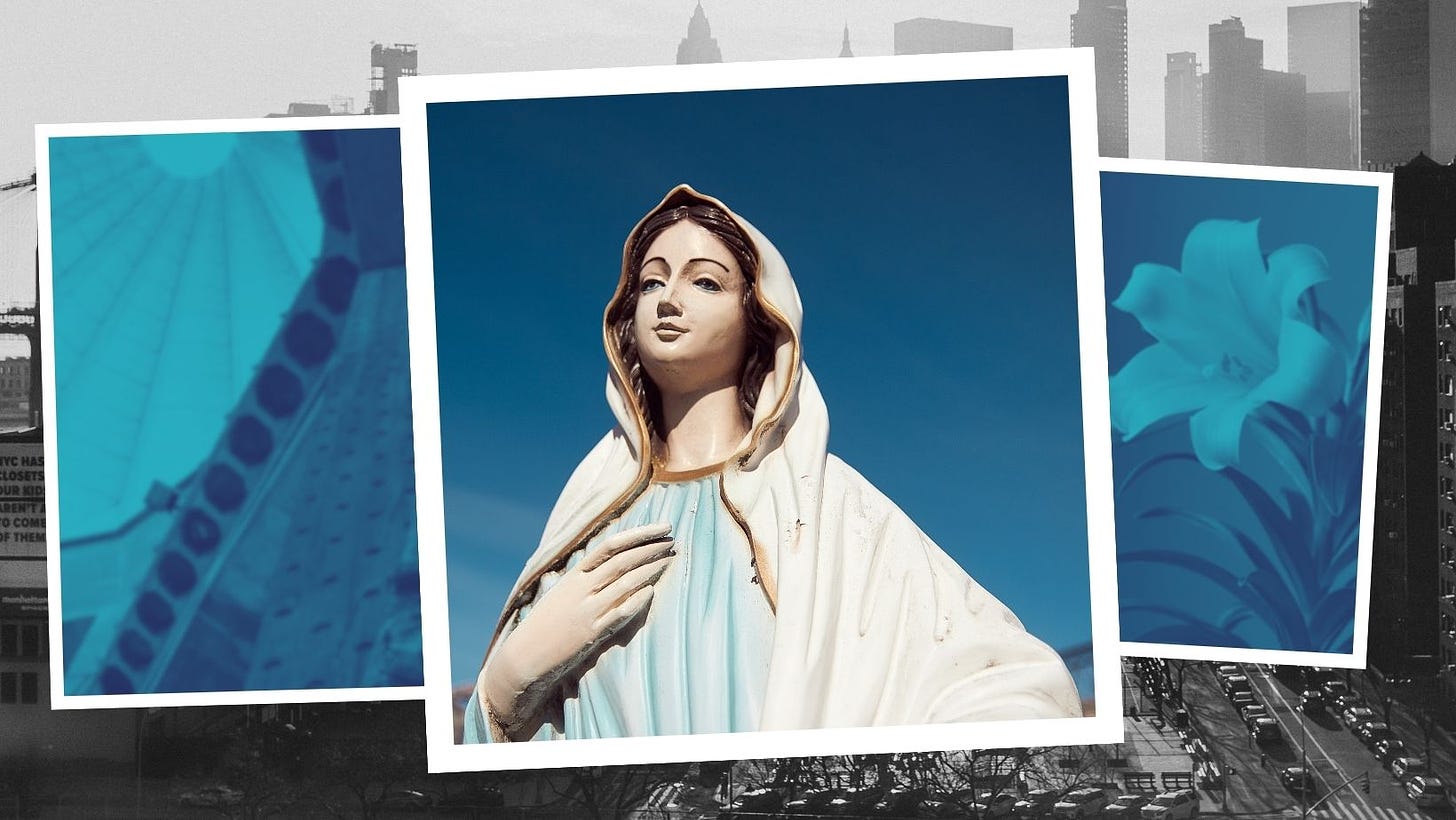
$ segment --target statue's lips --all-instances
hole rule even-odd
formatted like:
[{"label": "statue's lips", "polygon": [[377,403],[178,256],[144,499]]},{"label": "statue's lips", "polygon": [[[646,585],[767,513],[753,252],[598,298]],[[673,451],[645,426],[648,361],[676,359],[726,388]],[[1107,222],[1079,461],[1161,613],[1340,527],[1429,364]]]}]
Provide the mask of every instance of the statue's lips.
[{"label": "statue's lips", "polygon": [[661,341],[670,341],[674,340],[687,332],[687,329],[667,323],[661,323],[654,327],[654,332]]}]

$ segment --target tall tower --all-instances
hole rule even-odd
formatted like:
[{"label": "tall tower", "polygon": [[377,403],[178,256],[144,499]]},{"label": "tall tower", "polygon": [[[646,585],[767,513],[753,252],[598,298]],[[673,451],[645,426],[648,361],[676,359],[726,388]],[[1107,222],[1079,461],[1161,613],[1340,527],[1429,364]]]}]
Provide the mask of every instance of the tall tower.
[{"label": "tall tower", "polygon": [[1259,164],[1264,162],[1264,98],[1263,41],[1246,37],[1242,21],[1236,16],[1209,26],[1209,65],[1204,79],[1205,131],[1204,160],[1218,162]]},{"label": "tall tower", "polygon": [[1093,47],[1095,54],[1096,92],[1098,116],[1099,152],[1102,156],[1128,157],[1128,78],[1127,55],[1127,0],[1080,0],[1078,10],[1071,15],[1071,44],[1075,47]]},{"label": "tall tower", "polygon": [[716,39],[711,36],[710,24],[699,0],[689,23],[688,35],[680,41],[677,52],[676,64],[715,63],[722,62],[722,57]]},{"label": "tall tower", "polygon": [[1167,72],[1165,78],[1165,159],[1172,160],[1199,161],[1203,159],[1203,114],[1202,79],[1197,54],[1192,52],[1178,52],[1167,54]]},{"label": "tall tower", "polygon": [[1288,16],[1289,71],[1305,75],[1308,112],[1306,139],[1307,164],[1313,167],[1358,169],[1361,100],[1360,91],[1360,3],[1348,1],[1289,7]]},{"label": "tall tower", "polygon": [[1308,112],[1306,86],[1306,78],[1300,74],[1263,69],[1264,100],[1264,151],[1263,162],[1270,165],[1291,166],[1303,166],[1307,164],[1307,134]]},{"label": "tall tower", "polygon": [[1448,0],[1374,0],[1361,13],[1361,95],[1364,112],[1361,123],[1361,159],[1363,167],[1381,170],[1408,161],[1422,152],[1444,164],[1456,157],[1456,4]]},{"label": "tall tower", "polygon": [[846,23],[844,27],[841,51],[838,57],[845,58],[854,56],[851,49],[848,25]]},{"label": "tall tower", "polygon": [[374,42],[371,49],[371,87],[368,114],[399,114],[398,79],[403,76],[415,76],[417,72],[417,50],[415,44],[398,44],[388,47]]}]

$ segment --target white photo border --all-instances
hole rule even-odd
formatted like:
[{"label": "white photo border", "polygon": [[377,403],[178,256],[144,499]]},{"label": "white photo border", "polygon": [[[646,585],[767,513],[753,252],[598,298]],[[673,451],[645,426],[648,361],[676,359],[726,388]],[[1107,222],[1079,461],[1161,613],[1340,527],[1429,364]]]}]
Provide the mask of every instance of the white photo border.
[{"label": "white photo border", "polygon": [[[45,124],[35,126],[39,274],[38,299],[41,322],[43,444],[45,457],[47,586],[50,603],[48,629],[51,648],[63,647],[63,594],[61,582],[59,477],[54,326],[54,298],[50,168],[50,140],[54,138],[191,134],[396,129],[400,119],[394,115],[346,117],[296,117],[202,120]],[[70,695],[65,693],[64,651],[51,651],[49,662],[51,708],[58,710],[120,708],[417,700],[423,695],[423,686],[116,694]]]},{"label": "white photo border", "polygon": [[1386,288],[1393,186],[1393,174],[1381,172],[1292,168],[1181,161],[1103,158],[1100,165],[1103,173],[1321,184],[1373,188],[1377,191],[1367,388],[1366,418],[1357,556],[1354,636],[1350,654],[1292,650],[1233,648],[1126,641],[1120,642],[1122,655],[1178,659],[1362,669],[1367,666],[1368,621],[1373,541],[1376,467],[1379,447],[1379,415],[1384,354]]},{"label": "white photo border", "polygon": [[1093,55],[1089,48],[962,54],[645,67],[403,78],[400,84],[406,246],[421,587],[428,590],[446,589],[446,557],[427,122],[427,105],[435,103],[1050,76],[1065,76],[1068,82],[1087,511],[1095,715],[1088,717],[915,726],[825,729],[502,744],[462,745],[454,742],[447,596],[422,595],[427,752],[430,772],[518,769],[765,757],[1113,743],[1123,741],[1118,635],[1110,430]]}]

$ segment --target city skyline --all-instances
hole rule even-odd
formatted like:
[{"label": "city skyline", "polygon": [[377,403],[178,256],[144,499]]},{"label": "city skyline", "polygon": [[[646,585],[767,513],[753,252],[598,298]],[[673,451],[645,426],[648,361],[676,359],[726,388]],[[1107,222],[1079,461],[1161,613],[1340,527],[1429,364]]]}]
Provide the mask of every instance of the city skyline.
[{"label": "city skyline", "polygon": [[[362,111],[369,92],[368,47],[374,42],[419,44],[423,75],[673,63],[697,0],[658,0],[629,14],[623,5],[493,6],[486,15],[465,0],[439,3],[428,18],[377,0],[343,12],[301,10],[280,2],[221,9],[180,9],[164,4],[130,4],[125,8],[83,8],[79,3],[7,4],[0,11],[0,27],[46,34],[21,39],[0,57],[0,66],[18,78],[13,113],[0,128],[0,179],[21,178],[34,166],[33,124],[55,122],[260,117],[293,101],[350,97]],[[932,0],[891,7],[865,0],[813,0],[790,7],[748,8],[711,0],[702,5],[725,61],[834,57],[841,52],[844,26],[851,28],[856,56],[892,54],[894,23],[920,16],[1013,28],[1018,49],[1068,47],[1069,21],[1079,0],[1046,0],[1034,4],[966,3]],[[1128,10],[1129,153],[1132,157],[1163,158],[1163,78],[1167,53],[1191,51],[1208,65],[1207,25],[1229,16],[1241,17],[1249,36],[1265,41],[1265,69],[1287,69],[1287,9],[1316,3],[1269,4],[1258,0],[1231,0],[1213,7],[1190,0],[1129,0]],[[52,54],[67,54],[66,70],[55,70]]]}]

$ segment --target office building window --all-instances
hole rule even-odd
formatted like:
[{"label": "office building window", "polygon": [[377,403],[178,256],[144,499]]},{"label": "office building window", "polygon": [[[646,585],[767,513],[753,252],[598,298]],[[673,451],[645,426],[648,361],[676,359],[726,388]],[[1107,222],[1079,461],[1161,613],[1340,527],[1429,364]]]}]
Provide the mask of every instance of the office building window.
[{"label": "office building window", "polygon": [[0,704],[12,704],[33,705],[39,703],[39,673],[0,672]]},{"label": "office building window", "polygon": [[46,656],[44,627],[39,623],[0,623],[0,658],[42,659]]}]

